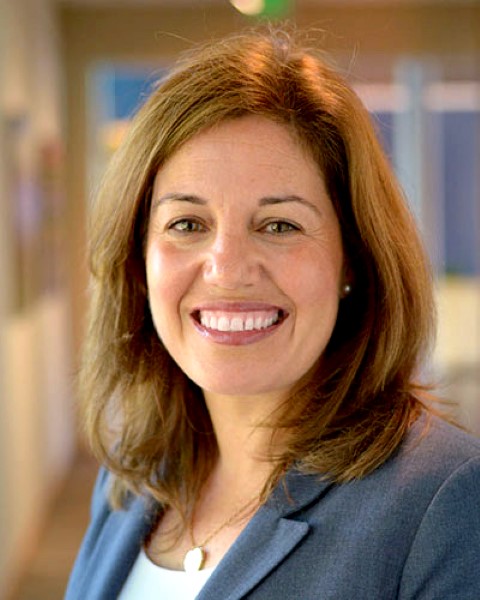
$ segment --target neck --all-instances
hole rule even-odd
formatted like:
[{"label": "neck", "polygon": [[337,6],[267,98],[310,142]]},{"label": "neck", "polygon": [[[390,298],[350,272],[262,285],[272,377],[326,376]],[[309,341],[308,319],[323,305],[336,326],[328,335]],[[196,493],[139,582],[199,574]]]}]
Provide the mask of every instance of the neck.
[{"label": "neck", "polygon": [[233,397],[223,396],[206,392],[205,397],[210,414],[216,437],[219,451],[219,458],[216,470],[217,477],[227,485],[233,485],[238,489],[245,485],[249,488],[258,488],[262,481],[262,487],[272,470],[273,464],[269,458],[273,452],[278,453],[281,447],[280,435],[269,426],[274,416],[274,412],[282,402],[283,398],[276,396],[263,396]]}]

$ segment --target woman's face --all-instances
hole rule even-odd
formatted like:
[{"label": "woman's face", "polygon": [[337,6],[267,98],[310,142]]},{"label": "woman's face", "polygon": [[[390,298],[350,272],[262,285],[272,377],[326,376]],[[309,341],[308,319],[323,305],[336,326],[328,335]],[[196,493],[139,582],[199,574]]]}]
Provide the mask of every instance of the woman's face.
[{"label": "woman's face", "polygon": [[146,267],[150,306],[157,332],[165,347],[182,370],[206,392],[240,396],[273,393],[286,394],[323,354],[335,324],[343,279],[343,254],[339,224],[321,175],[313,160],[291,135],[286,127],[255,115],[225,122],[196,136],[180,148],[160,169],[155,180],[147,242]]}]

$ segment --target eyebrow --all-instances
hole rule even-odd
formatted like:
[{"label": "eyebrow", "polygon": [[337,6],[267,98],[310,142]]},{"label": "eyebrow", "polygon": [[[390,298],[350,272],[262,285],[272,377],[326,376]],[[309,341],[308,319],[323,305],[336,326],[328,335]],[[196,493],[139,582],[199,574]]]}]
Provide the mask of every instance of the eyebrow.
[{"label": "eyebrow", "polygon": [[152,204],[152,208],[153,210],[164,204],[172,202],[186,202],[198,205],[206,205],[208,201],[194,194],[186,194],[173,192],[164,195],[158,198],[153,199]]},{"label": "eyebrow", "polygon": [[[300,196],[291,194],[283,196],[267,196],[260,198],[259,203],[261,207],[266,206],[290,203],[298,203],[305,206],[321,216],[322,214],[321,210],[315,204]],[[203,206],[208,204],[207,200],[194,194],[188,194],[173,192],[162,196],[153,200],[152,205],[152,209],[154,210],[162,205],[173,202],[185,202]]]},{"label": "eyebrow", "polygon": [[280,204],[289,203],[298,203],[305,206],[309,208],[321,216],[321,212],[320,208],[313,203],[306,199],[300,196],[296,195],[288,195],[284,196],[279,197],[275,196],[270,197],[270,196],[261,198],[259,202],[259,206],[264,206]]}]

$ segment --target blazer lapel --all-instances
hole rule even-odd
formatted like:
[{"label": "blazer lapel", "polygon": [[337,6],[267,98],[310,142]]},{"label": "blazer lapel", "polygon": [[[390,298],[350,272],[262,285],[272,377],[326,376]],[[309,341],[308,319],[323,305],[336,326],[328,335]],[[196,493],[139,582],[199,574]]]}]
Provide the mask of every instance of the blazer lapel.
[{"label": "blazer lapel", "polygon": [[198,596],[196,600],[239,600],[245,597],[250,591],[288,556],[309,532],[310,526],[296,514],[310,503],[318,501],[319,497],[327,492],[332,484],[325,481],[319,481],[318,476],[303,475],[296,471],[292,471],[287,475],[285,485],[281,484],[277,487],[269,501],[258,511],[221,561]]}]

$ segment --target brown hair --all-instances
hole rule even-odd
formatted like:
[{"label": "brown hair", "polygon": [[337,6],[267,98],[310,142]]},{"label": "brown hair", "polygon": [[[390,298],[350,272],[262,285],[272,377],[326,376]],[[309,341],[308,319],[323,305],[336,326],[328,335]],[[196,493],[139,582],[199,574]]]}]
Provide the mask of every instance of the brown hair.
[{"label": "brown hair", "polygon": [[275,458],[275,469],[264,496],[291,463],[341,482],[363,476],[381,464],[395,451],[421,407],[420,388],[414,382],[415,372],[432,338],[434,318],[430,273],[413,220],[374,132],[369,115],[351,88],[316,52],[303,50],[291,35],[279,30],[237,34],[188,54],[157,88],[135,117],[128,134],[111,163],[92,211],[90,256],[93,286],[91,308],[81,378],[81,389],[86,430],[96,456],[117,476],[113,504],[118,507],[126,490],[148,491],[158,500],[188,514],[214,462],[218,448],[201,391],[175,364],[157,337],[148,306],[144,260],[144,249],[152,182],[160,166],[189,138],[221,121],[253,113],[286,125],[312,154],[322,172],[341,225],[345,251],[352,276],[352,293],[342,300],[336,326],[319,368],[294,393],[294,397],[275,418],[274,427],[286,427],[290,433],[284,452]]}]

